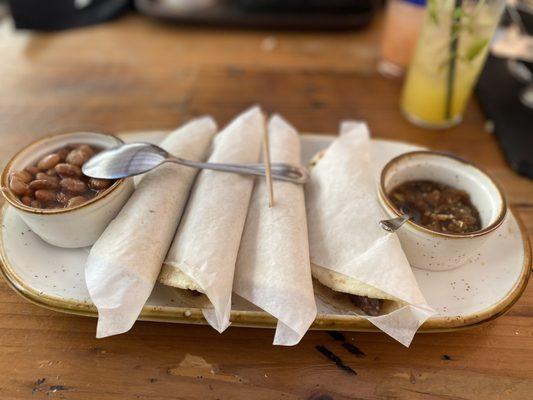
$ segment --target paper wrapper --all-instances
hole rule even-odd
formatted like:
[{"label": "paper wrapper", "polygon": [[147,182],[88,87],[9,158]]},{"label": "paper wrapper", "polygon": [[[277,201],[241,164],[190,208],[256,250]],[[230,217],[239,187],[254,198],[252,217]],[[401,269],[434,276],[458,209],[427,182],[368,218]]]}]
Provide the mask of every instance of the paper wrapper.
[{"label": "paper wrapper", "polygon": [[371,170],[369,134],[366,125],[361,123],[344,124],[342,136],[335,140],[311,171],[311,179],[306,188],[307,209],[311,263],[359,281],[357,286],[365,290],[378,290],[397,300],[396,306],[392,310],[385,308],[386,314],[374,317],[358,314],[364,317],[377,327],[406,346],[410,343],[419,326],[429,317],[435,313],[428,305],[420,290],[396,235],[385,232],[379,225],[379,221],[386,217],[378,202],[375,178]]},{"label": "paper wrapper", "polygon": [[[141,180],[137,188],[126,204],[91,249],[86,265],[85,278],[91,299],[98,309],[97,337],[104,337],[125,332],[131,328],[140,313],[154,286],[163,261],[170,245],[187,200],[189,193],[198,170],[191,168],[168,163],[146,174]],[[216,123],[210,117],[204,117],[192,121],[170,134],[161,144],[164,149],[177,156],[194,160],[203,160],[207,157],[211,142],[216,130]]]},{"label": "paper wrapper", "polygon": [[[161,272],[160,281],[165,284],[181,288],[198,290],[207,296],[213,308],[202,309],[204,316],[211,326],[221,333],[228,327],[231,308],[231,294],[236,260],[254,182],[254,177],[219,171],[202,170],[192,191],[189,202]],[[208,162],[229,163],[258,163],[265,126],[264,116],[257,106],[240,115],[227,126],[214,140],[214,150]]]},{"label": "paper wrapper", "polygon": [[[264,179],[256,178],[256,183],[254,188],[238,256],[233,288],[234,292],[277,318],[278,322],[274,341],[275,345],[294,345],[298,343],[316,317],[316,309],[310,268],[308,239],[303,186],[288,182],[274,181],[273,186],[275,199],[273,208],[268,207],[268,189]],[[270,119],[268,126],[271,161],[295,164],[300,164],[300,142],[297,132],[280,117],[275,116]]]}]

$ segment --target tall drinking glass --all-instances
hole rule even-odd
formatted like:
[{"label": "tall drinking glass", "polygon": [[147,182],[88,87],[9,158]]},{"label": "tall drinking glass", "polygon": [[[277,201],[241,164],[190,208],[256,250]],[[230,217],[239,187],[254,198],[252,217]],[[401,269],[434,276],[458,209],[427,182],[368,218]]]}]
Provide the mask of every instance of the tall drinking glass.
[{"label": "tall drinking glass", "polygon": [[505,5],[505,0],[429,0],[416,50],[407,75],[402,94],[401,107],[404,114],[412,123],[429,128],[447,128],[460,122],[467,102],[471,94],[487,55],[490,41],[498,24]]}]

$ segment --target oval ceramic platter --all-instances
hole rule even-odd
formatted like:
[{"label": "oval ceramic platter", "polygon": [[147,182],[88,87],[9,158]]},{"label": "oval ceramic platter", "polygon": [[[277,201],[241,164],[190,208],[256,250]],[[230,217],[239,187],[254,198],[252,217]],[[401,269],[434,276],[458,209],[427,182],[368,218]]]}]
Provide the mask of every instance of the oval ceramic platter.
[{"label": "oval ceramic platter", "polygon": [[[510,212],[496,235],[485,243],[478,256],[467,265],[452,271],[436,272],[414,269],[415,276],[428,303],[439,313],[421,325],[420,332],[437,332],[471,327],[493,319],[504,313],[521,295],[529,278],[531,258],[528,240],[514,214]],[[96,309],[91,303],[84,279],[84,265],[90,248],[72,249],[58,248],[45,243],[30,230],[10,207],[4,204],[1,214],[0,254],[3,274],[12,287],[26,299],[41,306],[57,311],[97,317]],[[138,319],[155,321],[206,324],[201,312],[204,301],[203,296],[195,296],[183,291],[157,284]],[[319,315],[311,328],[362,331],[376,331],[368,321],[349,310],[339,310],[333,313],[317,298]],[[233,326],[266,327],[275,328],[277,320],[234,294],[231,318]],[[421,148],[410,144],[381,140],[372,140],[372,153],[376,178],[383,165],[392,158],[402,153]],[[304,134],[302,138],[302,163],[307,164],[312,157],[330,144],[335,136]],[[127,141],[145,141],[157,143],[165,136],[164,130],[123,134],[122,138]]]}]

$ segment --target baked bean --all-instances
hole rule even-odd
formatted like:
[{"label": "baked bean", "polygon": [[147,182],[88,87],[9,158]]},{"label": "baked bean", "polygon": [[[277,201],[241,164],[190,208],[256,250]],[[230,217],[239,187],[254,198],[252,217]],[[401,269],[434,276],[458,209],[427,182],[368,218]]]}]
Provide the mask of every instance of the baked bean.
[{"label": "baked bean", "polygon": [[42,179],[38,179],[31,182],[30,181],[29,187],[31,190],[50,189],[57,189],[59,186],[57,182],[57,181]]},{"label": "baked bean", "polygon": [[23,196],[21,199],[21,201],[24,205],[29,206],[31,205],[32,199],[30,196]]},{"label": "baked bean", "polygon": [[30,167],[26,167],[24,170],[31,174],[33,176],[34,176],[41,170],[35,166],[28,166]]},{"label": "baked bean", "polygon": [[21,182],[28,183],[32,180],[33,176],[33,175],[28,172],[28,171],[22,170],[24,171],[17,171],[12,173],[11,175],[11,179],[17,179],[21,181]]},{"label": "baked bean", "polygon": [[57,153],[60,158],[60,162],[66,161],[65,160],[68,154],[71,150],[71,148],[70,147],[66,147],[59,150]]},{"label": "baked bean", "polygon": [[56,197],[56,196],[55,192],[51,190],[42,189],[40,190],[36,190],[34,195],[35,195],[36,200],[37,200],[42,203],[47,203],[55,201]]},{"label": "baked bean", "polygon": [[73,165],[80,167],[90,158],[90,155],[80,150],[75,149],[75,150],[70,151],[66,158],[66,162]]},{"label": "baked bean", "polygon": [[49,173],[40,172],[36,174],[35,178],[38,180],[45,180],[54,182],[58,184],[59,183],[59,179],[55,176],[51,176],[47,174]]},{"label": "baked bean", "polygon": [[90,157],[92,157],[95,153],[93,148],[87,144],[82,144],[78,146],[77,145],[76,149],[85,153]]},{"label": "baked bean", "polygon": [[62,205],[55,201],[54,201],[47,203],[45,206],[45,208],[50,209],[54,209],[61,208],[62,206]]},{"label": "baked bean", "polygon": [[86,202],[93,198],[98,196],[113,184],[116,180],[97,179],[86,177],[80,167],[100,150],[87,144],[79,143],[71,145],[67,145],[40,159],[37,164],[29,166],[20,171],[13,172],[10,177],[10,189],[18,198],[21,203],[32,207],[49,209],[73,207]]},{"label": "baked bean", "polygon": [[55,171],[62,177],[80,177],[82,176],[82,172],[80,167],[76,165],[64,163],[60,163],[55,166]]},{"label": "baked bean", "polygon": [[19,196],[23,196],[29,194],[30,192],[29,186],[25,183],[16,178],[12,178],[10,181],[9,186],[12,192],[17,195]]},{"label": "baked bean", "polygon": [[57,163],[59,163],[60,159],[59,155],[55,153],[53,153],[44,157],[38,162],[37,167],[42,170],[47,170],[54,167]]},{"label": "baked bean", "polygon": [[86,202],[87,200],[85,197],[81,196],[75,196],[70,199],[67,204],[67,207],[73,207],[77,206]]},{"label": "baked bean", "polygon": [[90,178],[88,184],[91,189],[98,190],[106,189],[106,188],[110,187],[114,180],[104,179]]},{"label": "baked bean", "polygon": [[74,178],[63,178],[60,182],[60,186],[65,190],[71,193],[76,194],[80,194],[86,191],[88,189],[87,188],[86,184],[82,181],[78,179]]}]

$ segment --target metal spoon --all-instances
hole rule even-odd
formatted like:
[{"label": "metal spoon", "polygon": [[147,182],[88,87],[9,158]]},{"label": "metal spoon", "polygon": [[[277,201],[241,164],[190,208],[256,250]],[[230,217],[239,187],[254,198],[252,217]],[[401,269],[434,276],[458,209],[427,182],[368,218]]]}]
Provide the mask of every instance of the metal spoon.
[{"label": "metal spoon", "polygon": [[[82,170],[84,174],[90,177],[104,179],[118,179],[136,175],[149,171],[166,162],[171,162],[195,168],[208,169],[243,174],[247,174],[265,176],[265,168],[264,164],[234,164],[208,163],[189,160],[173,156],[163,149],[150,143],[130,143],[102,151],[94,156],[82,166]],[[303,184],[309,180],[309,173],[305,167],[274,162],[271,166],[272,178],[296,183]]]},{"label": "metal spoon", "polygon": [[393,233],[399,229],[404,223],[408,221],[411,217],[409,214],[403,214],[402,216],[391,219],[383,220],[382,219],[379,223],[382,229],[383,229],[388,232]]}]

